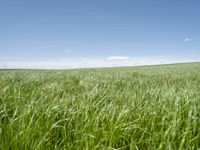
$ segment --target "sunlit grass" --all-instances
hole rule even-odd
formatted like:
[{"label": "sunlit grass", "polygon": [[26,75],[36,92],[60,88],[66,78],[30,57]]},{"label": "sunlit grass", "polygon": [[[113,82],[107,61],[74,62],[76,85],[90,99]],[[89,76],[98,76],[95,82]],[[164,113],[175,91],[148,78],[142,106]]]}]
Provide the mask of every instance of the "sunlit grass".
[{"label": "sunlit grass", "polygon": [[0,71],[0,150],[9,149],[64,149],[68,150],[79,149],[87,149],[91,150],[96,149],[171,149],[196,149],[200,148],[200,63],[184,64],[143,67],[100,69],[88,69],[61,71],[14,70]]}]

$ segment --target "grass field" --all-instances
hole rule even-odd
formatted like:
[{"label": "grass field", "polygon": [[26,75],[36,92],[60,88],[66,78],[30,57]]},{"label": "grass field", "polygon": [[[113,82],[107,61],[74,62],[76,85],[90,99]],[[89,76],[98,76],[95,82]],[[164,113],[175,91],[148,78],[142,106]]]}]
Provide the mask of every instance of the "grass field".
[{"label": "grass field", "polygon": [[69,70],[58,71],[30,70],[14,70],[0,71],[0,150],[9,149],[16,150],[31,149],[49,149],[84,150],[105,149],[109,150],[116,149],[128,150],[137,149],[181,149],[195,149],[200,149],[200,63],[190,63],[186,64],[166,65],[155,66],[101,69],[91,69]]}]

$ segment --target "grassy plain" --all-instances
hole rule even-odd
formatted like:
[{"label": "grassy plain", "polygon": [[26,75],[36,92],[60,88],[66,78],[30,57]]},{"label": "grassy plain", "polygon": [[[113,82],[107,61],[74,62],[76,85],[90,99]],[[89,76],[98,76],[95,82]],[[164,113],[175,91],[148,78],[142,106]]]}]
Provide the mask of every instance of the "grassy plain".
[{"label": "grassy plain", "polygon": [[0,150],[9,149],[15,150],[20,149],[50,149],[83,150],[106,149],[110,150],[115,149],[122,149],[126,150],[131,149],[196,149],[200,149],[200,63],[136,67],[118,68],[85,69],[52,71],[38,70],[5,70],[0,71]]}]

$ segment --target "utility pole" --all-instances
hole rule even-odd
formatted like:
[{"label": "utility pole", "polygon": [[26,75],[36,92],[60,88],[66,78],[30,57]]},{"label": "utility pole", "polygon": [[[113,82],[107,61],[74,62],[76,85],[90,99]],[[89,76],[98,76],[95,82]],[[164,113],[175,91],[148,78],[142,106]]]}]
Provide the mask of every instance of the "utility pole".
[{"label": "utility pole", "polygon": [[1,61],[1,69],[3,69],[3,58]]},{"label": "utility pole", "polygon": [[5,59],[4,64],[4,69],[8,68],[7,67],[7,64]]},{"label": "utility pole", "polygon": [[6,69],[7,68],[7,64],[5,60],[4,62],[3,58],[1,61],[1,68],[0,69]]}]

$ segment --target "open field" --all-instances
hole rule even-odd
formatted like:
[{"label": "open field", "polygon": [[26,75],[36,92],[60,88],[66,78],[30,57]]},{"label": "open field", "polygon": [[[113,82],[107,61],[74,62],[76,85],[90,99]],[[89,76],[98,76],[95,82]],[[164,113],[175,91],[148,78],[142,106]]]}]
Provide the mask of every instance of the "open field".
[{"label": "open field", "polygon": [[90,150],[99,149],[153,149],[196,149],[200,148],[200,63],[190,63],[186,64],[166,65],[143,67],[137,67],[101,69],[88,69],[57,71],[27,70],[14,70],[0,71],[0,150],[9,149],[54,149],[79,150],[86,149]]}]

